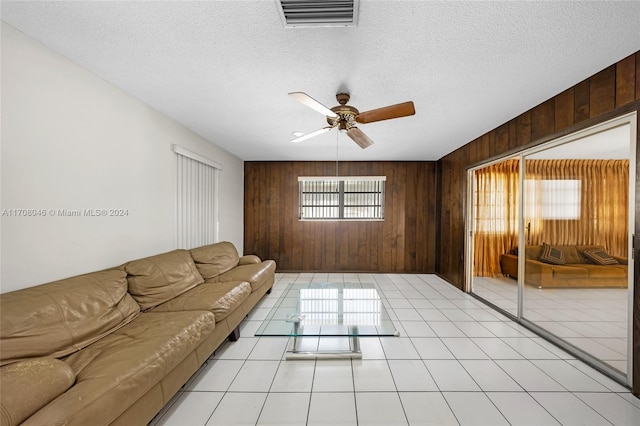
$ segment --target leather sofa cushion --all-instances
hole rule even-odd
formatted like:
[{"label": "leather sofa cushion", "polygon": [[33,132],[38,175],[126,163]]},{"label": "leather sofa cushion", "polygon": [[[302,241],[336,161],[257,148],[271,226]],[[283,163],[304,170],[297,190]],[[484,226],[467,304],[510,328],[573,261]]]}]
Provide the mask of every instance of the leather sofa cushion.
[{"label": "leather sofa cushion", "polygon": [[246,282],[241,282],[234,281],[226,283],[206,283],[198,286],[169,301],[162,304],[154,308],[152,312],[178,311],[195,310],[207,310],[211,312],[215,315],[215,321],[218,322],[222,320],[241,305],[244,300],[247,299],[251,292],[250,284]]},{"label": "leather sofa cushion", "polygon": [[76,374],[76,384],[67,391],[29,418],[25,425],[61,424],[78,425],[109,424],[131,405],[175,368],[211,334],[215,327],[214,315],[210,312],[202,311],[190,311],[186,312],[143,313],[133,322],[86,348],[65,358],[64,361],[69,364]]},{"label": "leather sofa cushion", "polygon": [[193,249],[190,252],[200,273],[205,280],[215,277],[237,266],[239,261],[239,256],[235,246],[231,243],[225,241]]},{"label": "leather sofa cushion", "polygon": [[258,288],[275,273],[276,265],[273,260],[267,260],[257,264],[240,265],[214,278],[207,280],[207,282],[220,282],[243,281],[249,282],[253,291]]},{"label": "leather sofa cushion", "polygon": [[258,264],[262,262],[262,261],[258,256],[254,255],[245,255],[241,257],[240,258],[238,264],[238,265],[253,264]]},{"label": "leather sofa cushion", "polygon": [[35,357],[49,357],[58,358],[76,351],[109,334],[133,320],[139,313],[139,307],[127,292],[127,282],[125,273],[120,270],[107,270],[70,278],[3,294],[0,298],[0,358],[2,364]]},{"label": "leather sofa cushion", "polygon": [[143,311],[170,300],[205,281],[198,271],[188,251],[181,249],[125,263],[124,268],[128,275],[129,292],[138,303]]},{"label": "leather sofa cushion", "polygon": [[0,368],[0,380],[3,390],[0,394],[1,425],[10,426],[18,425],[42,407],[63,393],[73,385],[75,380],[75,375],[71,367],[62,361],[52,358],[37,358],[10,364]]}]

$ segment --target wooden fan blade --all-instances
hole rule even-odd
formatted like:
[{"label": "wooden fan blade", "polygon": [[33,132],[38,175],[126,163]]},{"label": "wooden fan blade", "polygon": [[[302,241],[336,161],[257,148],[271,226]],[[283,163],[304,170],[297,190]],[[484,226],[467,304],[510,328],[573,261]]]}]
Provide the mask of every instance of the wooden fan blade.
[{"label": "wooden fan blade", "polygon": [[354,141],[362,148],[364,149],[372,145],[374,142],[359,129],[354,126],[347,131],[347,135]]},{"label": "wooden fan blade", "polygon": [[359,113],[355,118],[357,122],[362,124],[380,121],[390,119],[408,116],[416,114],[413,102],[409,101],[404,103],[393,105]]},{"label": "wooden fan blade", "polygon": [[311,138],[326,132],[332,129],[332,127],[325,127],[323,128],[315,131],[301,136],[289,141],[295,143],[303,141]]},{"label": "wooden fan blade", "polygon": [[337,118],[337,114],[327,107],[323,105],[305,93],[301,92],[294,92],[287,94],[298,101],[303,104],[327,116]]}]

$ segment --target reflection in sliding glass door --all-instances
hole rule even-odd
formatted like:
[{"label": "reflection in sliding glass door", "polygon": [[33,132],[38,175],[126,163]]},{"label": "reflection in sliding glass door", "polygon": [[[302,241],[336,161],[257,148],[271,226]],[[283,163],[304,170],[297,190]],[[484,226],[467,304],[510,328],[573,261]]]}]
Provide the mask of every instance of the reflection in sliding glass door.
[{"label": "reflection in sliding glass door", "polygon": [[472,292],[513,316],[517,316],[518,310],[517,265],[518,223],[517,208],[519,172],[519,158],[513,158],[489,165],[471,172],[472,186],[470,205],[473,206],[473,226],[471,234],[473,250],[472,281]]},{"label": "reflection in sliding glass door", "polygon": [[629,308],[629,139],[629,126],[620,126],[525,156],[523,160],[524,168],[524,220],[526,236],[524,271],[524,302],[522,317],[589,356],[604,363],[626,376],[627,372]]},{"label": "reflection in sliding glass door", "polygon": [[519,156],[498,161],[468,171],[466,264],[467,290],[542,336],[620,381],[631,386],[631,318],[633,290],[632,234],[635,217],[634,202],[635,162],[628,160],[635,158],[637,118],[633,113],[522,152]]}]

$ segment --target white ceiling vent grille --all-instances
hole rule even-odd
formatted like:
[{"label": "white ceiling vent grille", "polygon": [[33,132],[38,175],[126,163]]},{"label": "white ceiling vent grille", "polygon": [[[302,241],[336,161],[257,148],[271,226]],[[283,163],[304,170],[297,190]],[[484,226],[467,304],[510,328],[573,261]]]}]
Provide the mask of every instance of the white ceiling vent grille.
[{"label": "white ceiling vent grille", "polygon": [[275,0],[284,23],[285,27],[311,27],[315,26],[326,27],[349,26],[356,26],[358,13],[359,0]]}]

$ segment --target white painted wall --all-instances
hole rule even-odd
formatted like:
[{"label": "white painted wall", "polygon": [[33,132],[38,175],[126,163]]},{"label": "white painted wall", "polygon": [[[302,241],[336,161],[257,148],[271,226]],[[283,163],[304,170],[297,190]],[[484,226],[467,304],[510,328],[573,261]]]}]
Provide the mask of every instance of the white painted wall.
[{"label": "white painted wall", "polygon": [[[172,250],[176,246],[175,217],[176,154],[172,150],[172,144],[177,144],[223,165],[223,170],[219,173],[220,239],[233,242],[242,255],[243,231],[243,195],[244,165],[242,161],[50,49],[2,22],[1,56],[1,207],[3,213],[0,230],[1,250],[0,292],[6,292],[117,265],[133,259]],[[59,217],[60,209],[127,209],[128,217]],[[34,217],[12,216],[12,209],[43,209],[48,215]]]}]

